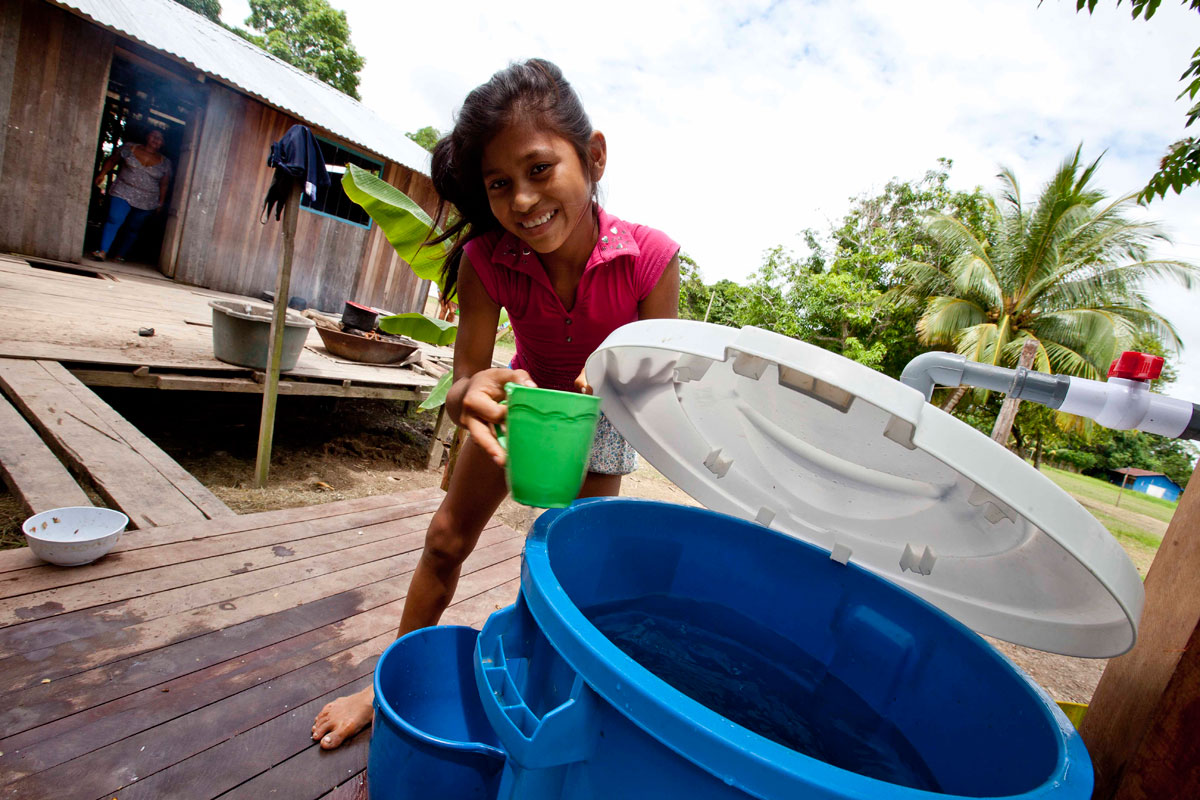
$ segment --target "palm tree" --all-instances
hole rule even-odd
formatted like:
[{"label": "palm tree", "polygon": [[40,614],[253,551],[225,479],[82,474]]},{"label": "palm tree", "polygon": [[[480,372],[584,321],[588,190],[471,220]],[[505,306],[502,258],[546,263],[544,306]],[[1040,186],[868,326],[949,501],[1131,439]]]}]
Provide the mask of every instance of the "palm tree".
[{"label": "palm tree", "polygon": [[[1151,309],[1140,287],[1147,277],[1170,277],[1190,289],[1200,277],[1198,267],[1181,261],[1147,258],[1151,243],[1170,240],[1156,223],[1131,219],[1126,213],[1137,193],[1107,201],[1101,192],[1091,187],[1100,159],[1081,166],[1081,147],[1060,166],[1031,208],[1023,203],[1017,178],[1007,167],[1000,172],[1001,193],[989,202],[988,234],[980,235],[952,216],[930,215],[925,226],[944,256],[935,263],[907,262],[898,267],[901,283],[892,296],[924,307],[916,329],[922,344],[949,347],[975,361],[1015,367],[1027,339],[1037,344],[1026,349],[1028,364],[1040,371],[1103,379],[1114,356],[1127,347],[1139,333],[1150,333],[1178,350],[1181,342],[1172,323]],[[994,431],[994,439],[1006,443],[1012,419],[1005,428]]]}]

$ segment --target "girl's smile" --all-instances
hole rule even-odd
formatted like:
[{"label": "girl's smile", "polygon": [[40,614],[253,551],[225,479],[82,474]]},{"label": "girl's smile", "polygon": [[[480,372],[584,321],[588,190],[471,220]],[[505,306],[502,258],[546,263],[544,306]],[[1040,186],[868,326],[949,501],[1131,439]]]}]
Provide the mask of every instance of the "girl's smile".
[{"label": "girl's smile", "polygon": [[527,231],[536,234],[537,230],[547,223],[558,213],[557,210],[551,210],[540,216],[535,219],[525,222],[520,223],[521,227]]}]

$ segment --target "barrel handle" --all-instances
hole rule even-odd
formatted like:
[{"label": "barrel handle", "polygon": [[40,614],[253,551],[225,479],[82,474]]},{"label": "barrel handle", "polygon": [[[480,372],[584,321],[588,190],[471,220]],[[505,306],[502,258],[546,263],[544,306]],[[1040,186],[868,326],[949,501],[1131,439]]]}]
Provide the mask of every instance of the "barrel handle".
[{"label": "barrel handle", "polygon": [[515,661],[523,661],[527,654],[520,652],[523,638],[514,628],[519,626],[519,621],[510,618],[519,610],[516,605],[494,613],[481,633],[476,646],[476,681],[486,714],[509,758],[525,769],[546,769],[585,760],[591,755],[595,745],[597,704],[596,696],[579,675],[575,675],[568,699],[539,717],[522,697],[510,668],[516,668]]}]

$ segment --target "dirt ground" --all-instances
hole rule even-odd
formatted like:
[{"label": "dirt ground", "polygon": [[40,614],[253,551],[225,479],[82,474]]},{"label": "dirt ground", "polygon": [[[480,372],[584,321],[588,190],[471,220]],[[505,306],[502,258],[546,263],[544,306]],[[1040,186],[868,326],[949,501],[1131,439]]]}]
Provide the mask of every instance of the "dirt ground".
[{"label": "dirt ground", "polygon": [[[99,392],[112,405],[239,514],[441,485],[441,470],[425,470],[425,454],[435,417],[429,412],[416,412],[397,402],[281,396],[279,402],[269,488],[260,491],[252,487],[260,404],[258,396],[192,392],[167,392],[110,389]],[[1056,700],[1088,702],[1106,661],[1064,657],[994,641],[994,645],[1041,684]],[[644,461],[641,468],[623,481],[623,495],[696,505],[694,501]],[[19,529],[22,513],[12,496],[0,492],[0,547],[22,544]],[[496,516],[515,530],[526,531],[537,514],[533,510],[506,500]]]},{"label": "dirt ground", "polygon": [[1161,538],[1166,534],[1168,523],[1140,513],[1082,496],[1076,496],[1077,500],[1087,508],[1097,510],[1135,527],[1139,527]]}]

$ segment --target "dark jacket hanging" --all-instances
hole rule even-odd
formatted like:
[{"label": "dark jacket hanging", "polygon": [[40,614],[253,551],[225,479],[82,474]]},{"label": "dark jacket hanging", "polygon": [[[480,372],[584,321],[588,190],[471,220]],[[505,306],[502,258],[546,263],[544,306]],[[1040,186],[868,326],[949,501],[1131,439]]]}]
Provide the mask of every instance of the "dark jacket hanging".
[{"label": "dark jacket hanging", "polygon": [[264,202],[264,222],[274,208],[276,220],[280,219],[281,211],[289,196],[295,180],[304,180],[304,191],[312,201],[316,201],[317,189],[328,187],[330,183],[319,142],[307,127],[302,125],[293,125],[280,140],[272,144],[267,161],[268,166],[275,169],[274,178]]}]

